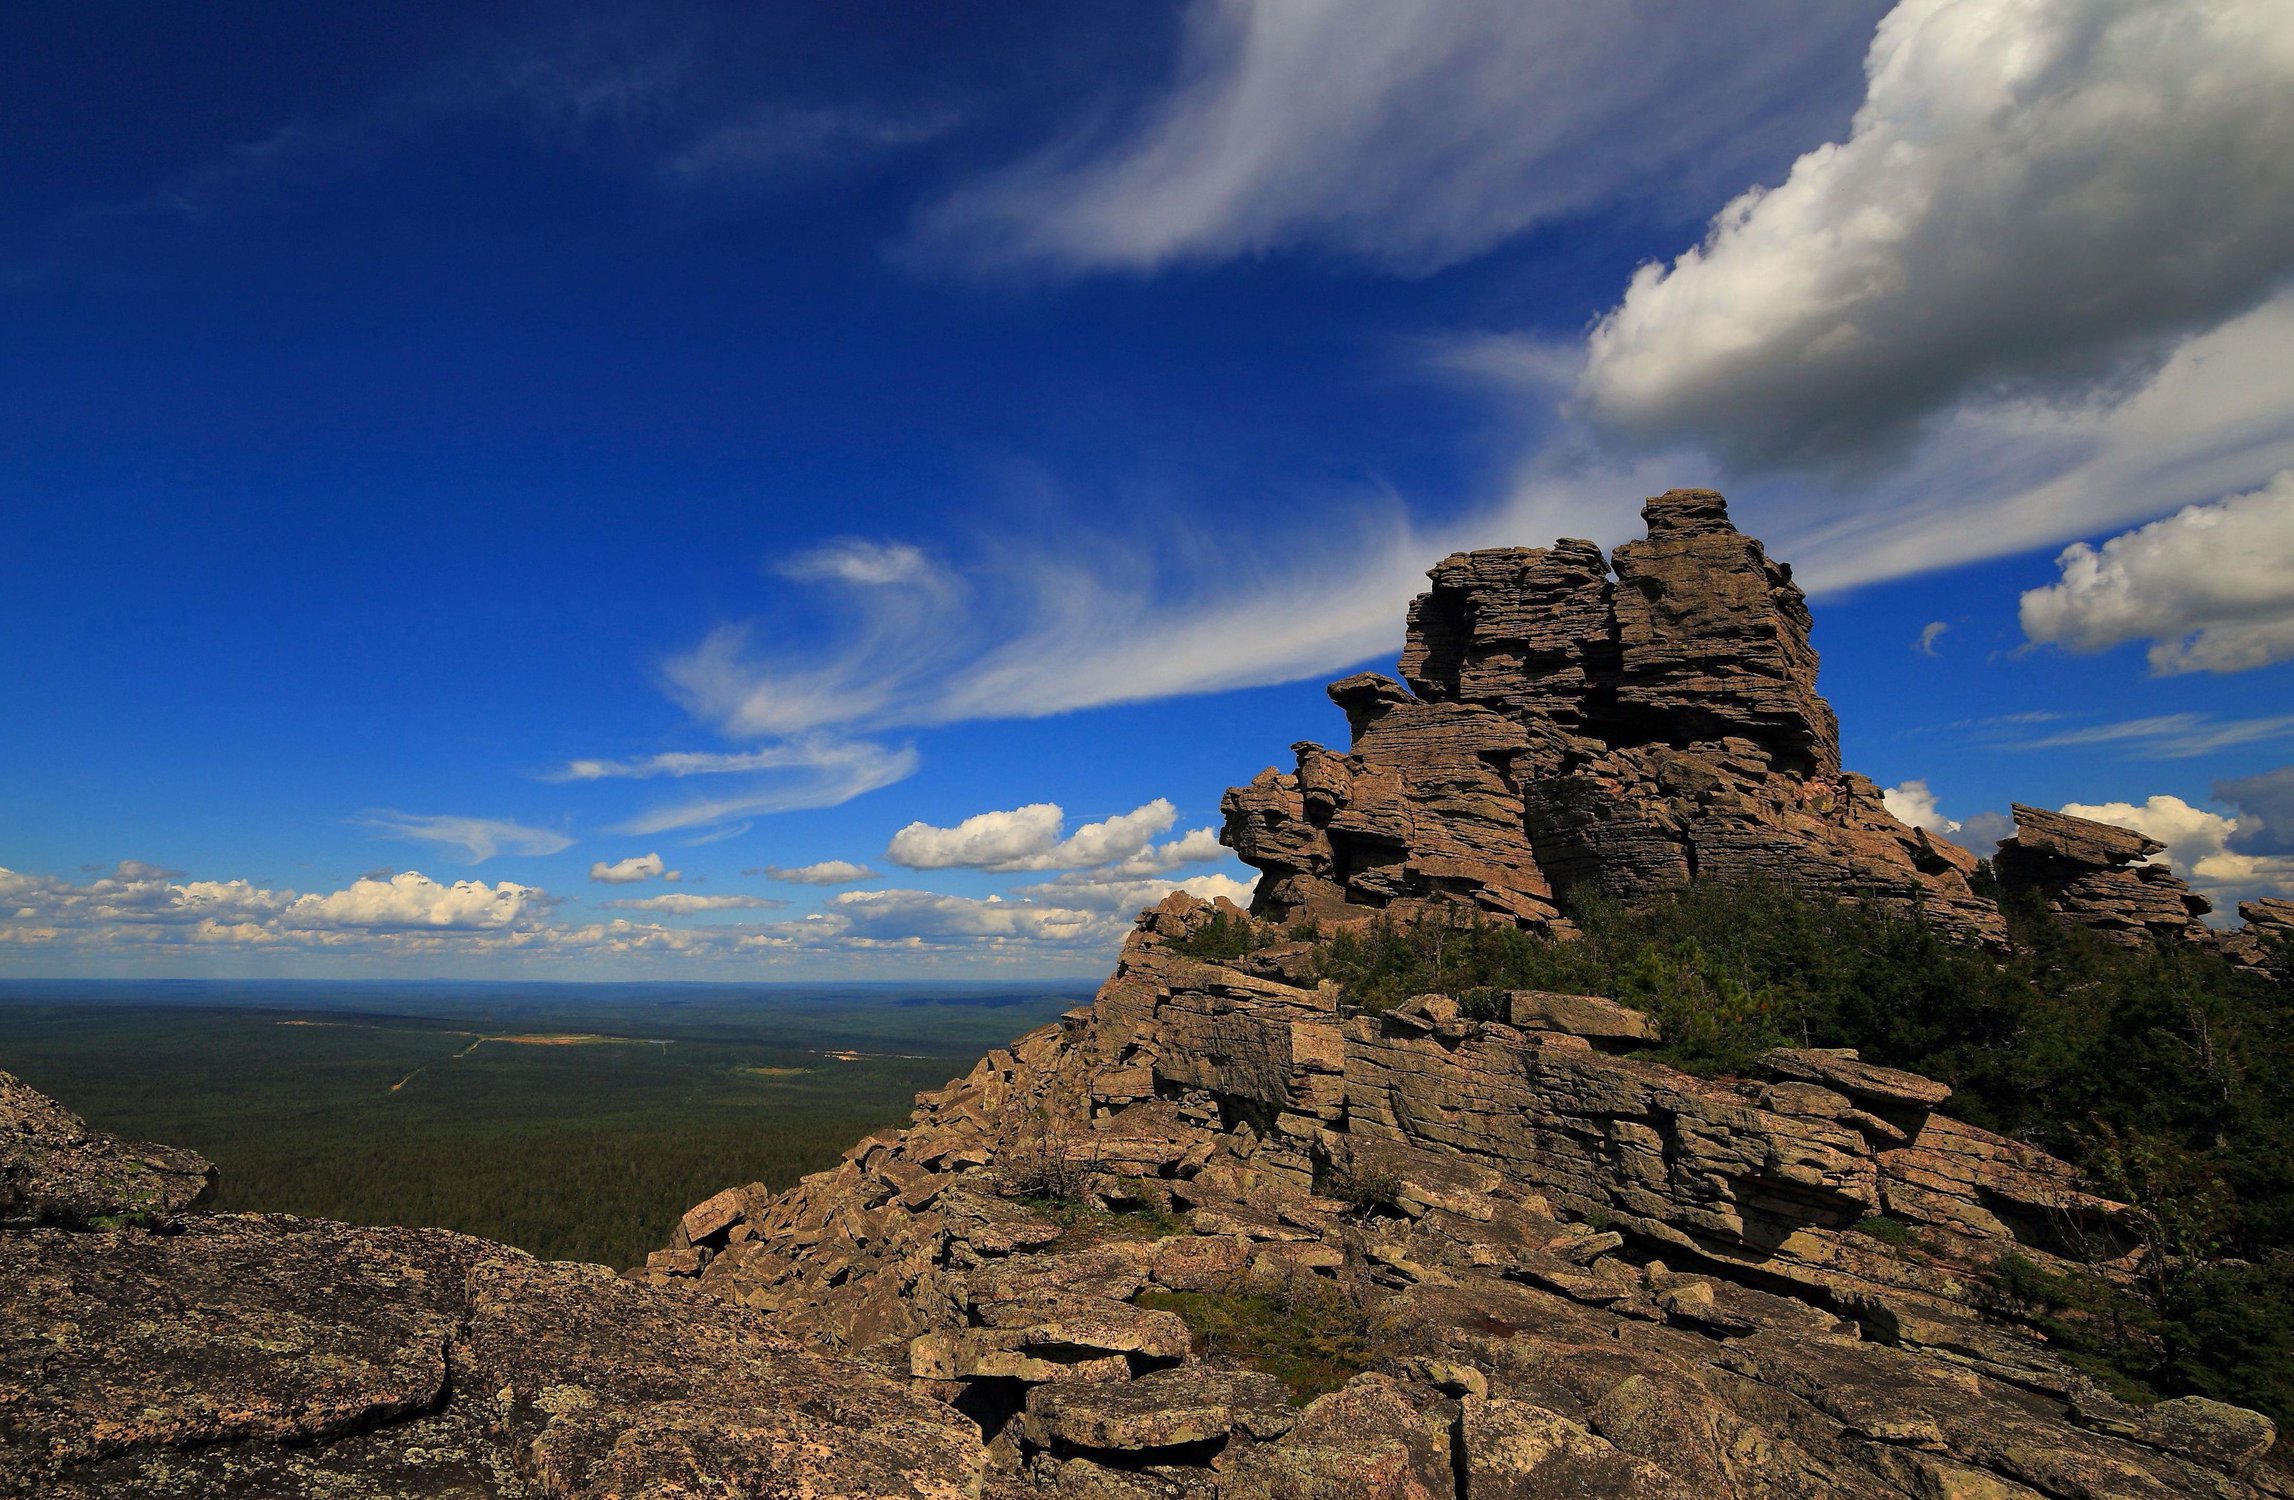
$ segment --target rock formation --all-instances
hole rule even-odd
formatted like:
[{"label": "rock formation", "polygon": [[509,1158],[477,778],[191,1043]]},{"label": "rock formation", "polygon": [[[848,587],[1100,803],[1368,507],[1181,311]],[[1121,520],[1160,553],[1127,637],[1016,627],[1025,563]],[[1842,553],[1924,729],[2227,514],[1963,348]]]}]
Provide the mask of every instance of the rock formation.
[{"label": "rock formation", "polygon": [[2090,929],[2113,941],[2131,945],[2162,940],[2215,941],[2201,919],[2213,906],[2165,866],[2147,861],[2167,846],[2134,830],[2016,804],[2012,809],[2017,835],[2001,843],[1993,863],[2001,884],[2008,889],[2034,892],[2058,918]]},{"label": "rock formation", "polygon": [[1364,673],[1329,689],[1349,718],[1352,742],[1346,755],[1301,743],[1292,774],[1271,770],[1227,795],[1223,839],[1262,874],[1252,912],[1271,921],[1346,920],[1381,910],[1404,916],[1453,903],[1542,930],[1561,930],[1557,884],[1634,900],[1700,877],[1780,880],[1812,893],[1914,907],[1955,936],[1996,946],[2006,941],[1998,911],[1969,889],[1976,859],[1955,845],[1894,819],[1870,780],[1841,770],[1835,715],[1817,691],[1810,614],[1789,570],[1730,524],[1720,495],[1687,489],[1652,498],[1642,512],[1649,534],[1607,558],[1589,541],[1456,554],[1430,571],[1432,588],[1412,604],[1399,682]]},{"label": "rock formation", "polygon": [[[1514,992],[1476,1020],[1439,995],[1379,1015],[1342,1012],[1334,990],[1287,983],[1296,948],[1261,926],[1266,946],[1227,964],[1189,958],[1189,943],[1221,910],[1176,894],[1143,918],[1095,1003],[990,1055],[968,1077],[922,1099],[908,1129],[860,1142],[840,1165],[777,1197],[753,1186],[703,1203],[645,1275],[753,1308],[771,1328],[843,1357],[894,1369],[982,1423],[986,1496],[1770,1497],[2245,1496],[2294,1493],[2283,1471],[2264,1464],[2275,1430],[2257,1414],[2193,1398],[2129,1408],[1987,1306],[1982,1290],[2001,1255],[2125,1276],[2137,1238],[2128,1208],[2092,1195],[2064,1163],[1949,1118],[1948,1087],[1837,1051],[1779,1050],[1748,1080],[1701,1080],[1635,1055],[1658,1038],[1645,1016],[1596,997]],[[1351,1310],[1367,1370],[1298,1409],[1273,1382],[1195,1340],[1168,1304],[1189,1294]]]}]

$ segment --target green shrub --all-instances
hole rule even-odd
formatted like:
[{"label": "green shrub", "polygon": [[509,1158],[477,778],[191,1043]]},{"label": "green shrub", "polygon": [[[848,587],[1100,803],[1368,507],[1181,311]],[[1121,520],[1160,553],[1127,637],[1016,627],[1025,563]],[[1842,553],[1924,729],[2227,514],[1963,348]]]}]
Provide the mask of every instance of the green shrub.
[{"label": "green shrub", "polygon": [[1299,1405],[1339,1387],[1374,1364],[1380,1351],[1379,1321],[1363,1303],[1333,1284],[1316,1281],[1272,1293],[1236,1290],[1142,1293],[1136,1300],[1141,1307],[1175,1312],[1190,1326],[1198,1354],[1226,1357],[1283,1381]]},{"label": "green shrub", "polygon": [[1865,1217],[1853,1226],[1857,1232],[1896,1248],[1909,1248],[1918,1243],[1914,1228],[1904,1221],[1883,1215]]},{"label": "green shrub", "polygon": [[1208,962],[1230,961],[1269,945],[1274,939],[1271,932],[1247,916],[1220,910],[1215,910],[1196,930],[1172,944],[1174,950],[1189,957]]},{"label": "green shrub", "polygon": [[[2054,920],[2033,902],[2004,905],[2017,948],[2006,959],[1944,938],[1915,914],[1867,903],[1810,900],[1778,885],[1699,882],[1633,910],[1603,899],[1568,902],[1583,939],[1559,943],[1471,915],[1376,921],[1335,931],[1314,950],[1314,975],[1337,982],[1344,1003],[1375,1012],[1427,991],[1455,996],[1469,1015],[1504,989],[1535,988],[1604,995],[1651,1012],[1666,1034],[1657,1056],[1695,1073],[1744,1072],[1768,1046],[1856,1047],[1867,1061],[1932,1076],[1954,1087],[1949,1112],[1971,1123],[2037,1145],[2082,1167],[2103,1193],[2134,1204],[2150,1244],[2141,1295],[2029,1280],[2010,1265],[1994,1277],[2001,1308],[2052,1332],[2069,1352],[2113,1382],[2220,1396],[2294,1423],[2294,985],[2235,970],[2217,955],[2185,945],[2127,948]],[[1891,1231],[1866,1220],[1865,1232],[1884,1241]]]}]

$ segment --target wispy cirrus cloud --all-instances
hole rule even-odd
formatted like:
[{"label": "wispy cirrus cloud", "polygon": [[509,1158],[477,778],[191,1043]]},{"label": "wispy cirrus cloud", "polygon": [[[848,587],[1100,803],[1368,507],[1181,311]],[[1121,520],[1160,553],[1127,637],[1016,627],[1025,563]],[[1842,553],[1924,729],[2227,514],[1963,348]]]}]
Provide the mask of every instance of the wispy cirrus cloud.
[{"label": "wispy cirrus cloud", "polygon": [[770,910],[786,908],[790,903],[784,900],[739,894],[702,894],[687,892],[673,892],[646,897],[611,900],[599,904],[606,909],[640,911],[679,915],[736,910]]},{"label": "wispy cirrus cloud", "polygon": [[772,865],[742,871],[746,876],[760,876],[787,883],[823,886],[832,886],[879,878],[878,872],[863,864],[844,860],[830,860],[794,867]]},{"label": "wispy cirrus cloud", "polygon": [[1529,228],[1623,198],[1721,193],[1776,165],[1845,116],[1853,95],[1843,85],[1879,11],[1877,4],[1766,0],[1704,14],[1687,28],[1661,5],[1526,5],[1514,0],[1343,0],[1307,6],[1274,0],[1197,0],[1187,8],[1176,73],[1140,108],[1081,124],[1032,156],[959,186],[920,213],[908,249],[915,259],[972,266],[1139,270],[1301,246],[1325,249],[1411,272],[1428,271],[1480,252]]},{"label": "wispy cirrus cloud", "polygon": [[639,836],[678,830],[711,828],[748,818],[789,811],[838,806],[854,798],[913,776],[921,760],[912,745],[888,746],[864,740],[810,740],[799,746],[775,747],[791,753],[779,766],[785,774],[723,795],[695,798],[646,810],[620,824],[618,831]]},{"label": "wispy cirrus cloud", "polygon": [[447,815],[421,815],[379,810],[355,821],[386,837],[462,851],[467,863],[475,864],[500,855],[536,856],[554,854],[572,846],[576,840],[562,833],[523,825],[511,820]]},{"label": "wispy cirrus cloud", "polygon": [[2192,758],[2226,748],[2294,737],[2294,714],[2226,720],[2203,714],[2186,712],[2138,718],[2060,731],[2036,737],[2002,740],[1997,747],[2020,750],[2045,750],[2106,745],[2121,746],[2141,758],[2164,759]]}]

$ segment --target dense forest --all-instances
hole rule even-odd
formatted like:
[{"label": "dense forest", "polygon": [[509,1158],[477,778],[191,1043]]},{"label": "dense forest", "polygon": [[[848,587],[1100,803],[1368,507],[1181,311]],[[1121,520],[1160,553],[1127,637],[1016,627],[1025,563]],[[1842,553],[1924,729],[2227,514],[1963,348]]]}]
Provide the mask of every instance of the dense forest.
[{"label": "dense forest", "polygon": [[833,1163],[857,1137],[905,1120],[916,1094],[967,1070],[978,1055],[1087,998],[1088,990],[727,994],[692,986],[648,996],[578,985],[549,994],[379,987],[320,995],[288,989],[257,994],[272,1004],[140,1003],[70,994],[67,986],[17,986],[0,998],[0,1064],[107,1131],[198,1149],[220,1168],[214,1208],[453,1228],[503,1241],[545,1257],[629,1266],[664,1244],[683,1209],[727,1185],[760,1180],[779,1188]]},{"label": "dense forest", "polygon": [[[2065,1351],[2127,1393],[2197,1393],[2249,1405],[2294,1422],[2294,988],[2184,945],[2127,949],[2054,921],[2039,907],[2007,905],[2016,952],[2004,959],[1943,939],[1920,921],[1861,905],[1811,901],[1776,887],[1700,884],[1636,912],[1600,899],[1570,903],[1583,940],[1555,943],[1494,922],[1384,922],[1312,936],[1319,977],[1337,981],[1348,1004],[1379,1010],[1426,991],[1459,996],[1469,1015],[1506,987],[1604,994],[1652,1013],[1668,1040],[1658,1057],[1703,1075],[1738,1073],[1771,1045],[1856,1046],[1867,1060],[1928,1075],[1953,1085],[1952,1114],[2078,1163],[2101,1192],[2140,1207],[2149,1226],[2148,1273],[2134,1293],[2093,1278],[2057,1278],[2011,1256],[1994,1269],[1996,1310],[2044,1329]],[[1232,919],[1215,923],[1192,941],[1202,955],[1237,954],[1276,935]]]}]

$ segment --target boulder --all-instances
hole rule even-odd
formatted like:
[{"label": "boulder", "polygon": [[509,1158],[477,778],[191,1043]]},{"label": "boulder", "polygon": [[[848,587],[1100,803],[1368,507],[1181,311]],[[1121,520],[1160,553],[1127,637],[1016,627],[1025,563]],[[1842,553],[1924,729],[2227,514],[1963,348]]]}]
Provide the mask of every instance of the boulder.
[{"label": "boulder", "polygon": [[197,1153],[163,1146],[131,1143],[89,1129],[81,1118],[4,1071],[0,1073],[0,1228],[23,1228],[46,1224],[82,1228],[126,1223],[163,1225],[204,1198],[213,1186],[214,1167]]}]

